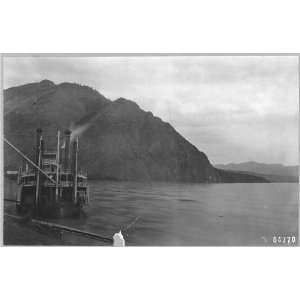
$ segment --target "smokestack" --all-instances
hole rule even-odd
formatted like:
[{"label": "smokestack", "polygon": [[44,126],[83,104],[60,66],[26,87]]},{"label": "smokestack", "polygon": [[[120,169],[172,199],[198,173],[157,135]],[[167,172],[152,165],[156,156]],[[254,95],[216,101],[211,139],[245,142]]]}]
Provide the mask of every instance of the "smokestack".
[{"label": "smokestack", "polygon": [[38,166],[39,161],[40,141],[42,133],[42,129],[40,128],[39,127],[36,131],[36,155],[35,162]]},{"label": "smokestack", "polygon": [[77,203],[77,182],[78,164],[77,165],[78,157],[78,138],[77,138],[73,141],[72,158],[72,165],[73,183],[73,200],[76,205]]},{"label": "smokestack", "polygon": [[64,167],[65,169],[69,169],[70,159],[70,140],[71,132],[68,128],[64,133],[65,133],[65,145],[64,162]]}]

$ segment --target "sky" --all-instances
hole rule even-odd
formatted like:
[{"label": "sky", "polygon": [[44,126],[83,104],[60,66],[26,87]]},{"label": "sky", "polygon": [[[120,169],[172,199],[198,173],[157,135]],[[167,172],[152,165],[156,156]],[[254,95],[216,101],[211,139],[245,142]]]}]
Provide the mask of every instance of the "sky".
[{"label": "sky", "polygon": [[3,88],[49,79],[57,84],[63,82],[73,82],[87,85],[98,90],[102,94],[112,100],[122,97],[135,101],[141,108],[154,114],[170,124],[182,135],[200,150],[205,152],[212,164],[252,161],[290,165],[298,164],[298,117],[299,113],[298,58],[294,56],[127,56],[78,57],[12,56],[3,58]]}]

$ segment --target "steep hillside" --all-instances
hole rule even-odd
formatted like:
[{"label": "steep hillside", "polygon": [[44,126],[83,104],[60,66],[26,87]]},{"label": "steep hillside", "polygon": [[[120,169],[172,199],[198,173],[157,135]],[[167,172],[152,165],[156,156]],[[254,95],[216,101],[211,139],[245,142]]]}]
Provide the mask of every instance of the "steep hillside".
[{"label": "steep hillside", "polygon": [[[55,147],[55,136],[57,129],[63,130],[69,127],[73,132],[73,136],[80,135],[79,145],[80,149],[79,155],[80,165],[87,170],[90,178],[123,180],[199,182],[267,182],[260,177],[218,170],[211,165],[206,155],[186,140],[169,124],[156,117],[150,112],[143,111],[137,104],[132,101],[121,98],[115,101],[110,101],[96,91],[88,87],[76,84],[64,83],[56,85],[52,81],[45,80],[41,82],[11,88],[4,91],[4,132],[6,137],[23,151],[28,154],[32,154],[34,145],[36,128],[42,127],[49,145]],[[19,161],[14,153],[5,146],[5,169],[14,169],[18,167]]]}]

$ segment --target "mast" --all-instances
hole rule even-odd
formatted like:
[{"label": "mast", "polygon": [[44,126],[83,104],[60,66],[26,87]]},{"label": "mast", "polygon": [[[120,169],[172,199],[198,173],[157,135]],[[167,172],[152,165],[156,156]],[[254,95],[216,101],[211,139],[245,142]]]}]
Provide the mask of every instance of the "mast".
[{"label": "mast", "polygon": [[57,146],[56,163],[56,186],[55,201],[58,202],[59,188],[59,173],[60,157],[60,132],[58,129],[57,136]]},{"label": "mast", "polygon": [[36,172],[36,187],[35,204],[35,208],[37,214],[38,212],[39,207],[40,189],[40,171],[38,170],[41,168],[41,163],[42,145],[42,136],[39,136],[40,140],[39,145],[37,149],[37,155],[38,165],[39,169],[37,169]]},{"label": "mast", "polygon": [[40,142],[42,131],[41,127],[40,129],[39,127],[36,131],[36,155],[35,162],[37,166],[39,163],[39,152]]}]

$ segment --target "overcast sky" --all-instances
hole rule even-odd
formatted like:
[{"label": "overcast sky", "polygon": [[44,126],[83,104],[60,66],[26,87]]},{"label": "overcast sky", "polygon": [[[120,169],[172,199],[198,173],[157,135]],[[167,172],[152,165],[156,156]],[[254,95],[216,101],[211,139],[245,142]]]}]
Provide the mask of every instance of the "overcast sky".
[{"label": "overcast sky", "polygon": [[133,100],[143,109],[151,112],[174,126],[176,130],[192,143],[207,154],[212,164],[233,162],[254,161],[269,163],[298,164],[298,57],[244,56],[231,56],[145,57],[139,57],[16,57],[4,57],[4,88],[47,79],[55,83],[74,82],[91,86],[108,98],[112,100],[122,97]]}]

